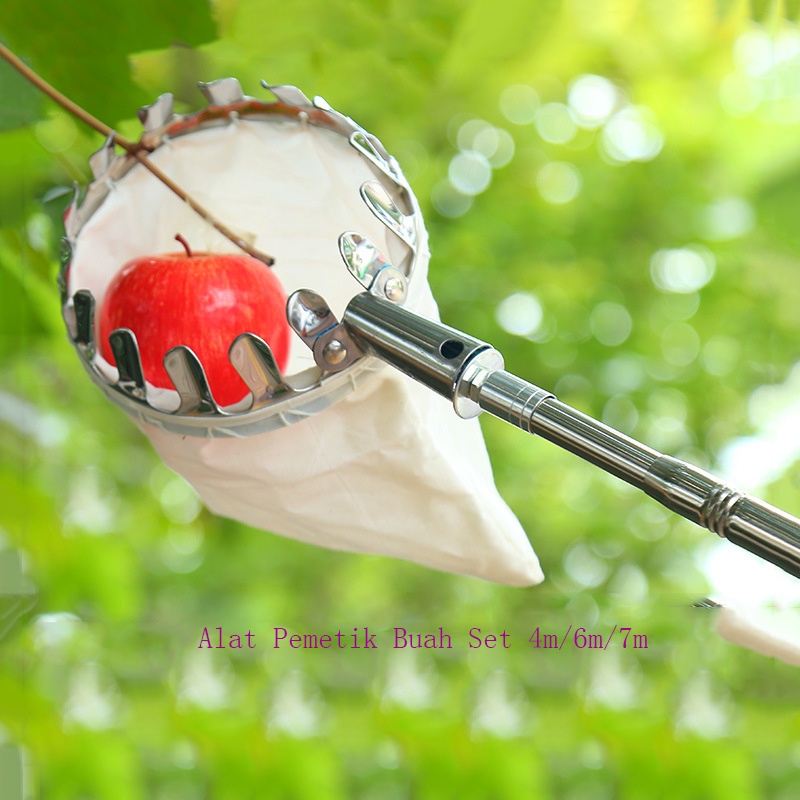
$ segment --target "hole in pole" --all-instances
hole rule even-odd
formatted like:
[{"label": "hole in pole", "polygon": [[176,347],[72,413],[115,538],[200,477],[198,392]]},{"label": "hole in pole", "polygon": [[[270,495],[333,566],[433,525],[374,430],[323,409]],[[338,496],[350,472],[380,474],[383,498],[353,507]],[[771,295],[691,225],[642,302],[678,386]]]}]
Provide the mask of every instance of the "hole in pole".
[{"label": "hole in pole", "polygon": [[453,339],[448,339],[440,345],[439,351],[442,356],[448,360],[455,358],[461,354],[464,348],[463,342]]}]

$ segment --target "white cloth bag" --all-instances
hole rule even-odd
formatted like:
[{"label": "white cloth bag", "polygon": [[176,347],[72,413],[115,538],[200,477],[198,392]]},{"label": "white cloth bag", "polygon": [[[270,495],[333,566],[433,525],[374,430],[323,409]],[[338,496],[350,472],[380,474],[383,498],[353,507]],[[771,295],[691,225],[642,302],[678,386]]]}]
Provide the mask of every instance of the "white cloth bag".
[{"label": "white cloth bag", "polygon": [[[213,438],[177,435],[140,419],[136,420],[166,464],[192,484],[212,512],[279,534],[328,548],[402,558],[437,569],[520,586],[538,583],[544,578],[525,532],[497,492],[478,421],[459,419],[447,401],[390,368],[373,361],[353,368],[355,389],[318,413],[302,405],[277,415],[271,430],[242,437],[234,433]],[[288,292],[305,287],[320,293],[340,318],[350,298],[362,289],[349,274],[338,251],[338,238],[345,231],[356,231],[370,238],[393,264],[409,260],[409,248],[367,208],[358,191],[364,182],[375,179],[375,170],[339,134],[293,120],[237,120],[173,139],[153,152],[152,160],[220,220],[251,237],[256,247],[277,257],[274,270]],[[175,251],[174,234],[181,233],[195,250],[233,251],[233,247],[139,165],[118,180],[73,238],[73,256],[68,276],[68,294],[87,288],[100,305],[113,274],[131,258]],[[418,218],[417,254],[406,307],[430,317],[438,316],[427,280],[428,252],[424,229]],[[288,379],[314,364],[311,353],[298,338],[294,343],[287,372]],[[154,390],[149,395],[165,409],[175,405],[175,392]],[[95,361],[113,382],[117,372],[96,355]]]}]

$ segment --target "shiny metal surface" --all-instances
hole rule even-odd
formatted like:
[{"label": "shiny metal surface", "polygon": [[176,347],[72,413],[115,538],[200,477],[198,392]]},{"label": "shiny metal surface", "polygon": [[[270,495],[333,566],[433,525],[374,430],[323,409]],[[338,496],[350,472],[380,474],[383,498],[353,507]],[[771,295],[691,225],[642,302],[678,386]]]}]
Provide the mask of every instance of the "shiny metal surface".
[{"label": "shiny metal surface", "polygon": [[504,368],[504,360],[500,353],[492,348],[488,348],[475,354],[465,365],[456,383],[453,401],[455,410],[460,417],[467,419],[478,416],[483,410],[479,402],[480,395],[484,382],[491,376]]},{"label": "shiny metal surface", "polygon": [[[161,95],[151,104],[138,109],[137,114],[139,120],[145,132],[150,133],[156,131],[169,122],[173,116],[174,112],[174,97],[169,92]],[[201,91],[208,97],[209,87],[212,87],[216,82],[201,85]]]},{"label": "shiny metal surface", "polygon": [[457,395],[456,387],[465,365],[477,353],[489,349],[489,345],[454,329],[412,313],[399,306],[368,293],[361,293],[351,300],[343,318],[343,323],[361,349],[382,359],[406,374],[453,401]]},{"label": "shiny metal surface", "polygon": [[95,311],[95,300],[89,291],[80,290],[75,294],[72,309],[74,314],[75,328],[74,338],[76,343],[86,354],[89,359],[94,354],[95,346],[95,331],[94,327]]},{"label": "shiny metal surface", "polygon": [[99,178],[107,172],[115,157],[115,150],[116,146],[114,133],[108,135],[102,147],[91,155],[89,159],[89,163],[92,174],[95,179]]},{"label": "shiny metal surface", "polygon": [[498,370],[480,379],[478,392],[470,394],[478,403],[482,409],[515,426],[530,432],[534,414],[542,402],[554,397],[552,394],[530,384],[503,370]]},{"label": "shiny metal surface", "polygon": [[315,292],[303,289],[295,291],[288,299],[286,308],[288,322],[293,329],[308,346],[312,347],[317,338],[320,334],[336,325],[338,321],[322,296]]},{"label": "shiny metal surface", "polygon": [[725,537],[739,546],[780,567],[800,579],[800,524],[796,518],[758,499],[745,496],[734,507],[726,526]]},{"label": "shiny metal surface", "polygon": [[383,185],[375,181],[368,181],[361,186],[360,193],[365,203],[374,215],[412,248],[416,245],[416,231],[413,216],[404,214],[394,201]]},{"label": "shiny metal surface", "polygon": [[644,477],[652,464],[659,454],[654,450],[626,436],[557,400],[551,397],[537,408],[530,422],[530,432],[536,433],[614,475],[641,488]]},{"label": "shiny metal surface", "polygon": [[110,346],[114,355],[119,375],[118,383],[121,389],[134,397],[141,399],[146,399],[146,390],[138,344],[134,333],[128,329],[116,329],[109,337]]},{"label": "shiny metal surface", "polygon": [[363,287],[369,288],[377,275],[386,268],[390,267],[388,260],[378,249],[370,239],[356,232],[349,231],[340,235],[338,243],[340,253],[345,264],[350,272]]},{"label": "shiny metal surface", "polygon": [[164,367],[177,390],[180,398],[179,414],[201,414],[209,412],[219,412],[219,408],[214,400],[203,368],[195,353],[188,347],[180,345],[169,350],[164,357]]},{"label": "shiny metal surface", "polygon": [[[245,98],[239,81],[235,78],[230,77],[207,82],[202,82],[198,83],[198,87],[210,105],[219,106],[224,106],[243,101]],[[159,124],[164,124],[172,112],[170,103],[169,113],[161,120]]]},{"label": "shiny metal surface", "polygon": [[376,138],[361,130],[356,130],[350,135],[349,140],[352,147],[384,174],[399,185],[405,185],[405,179],[396,161],[393,157],[382,151],[382,147]]},{"label": "shiny metal surface", "polygon": [[252,393],[253,397],[253,408],[258,408],[267,403],[273,398],[292,391],[283,379],[273,354],[268,344],[253,333],[244,333],[235,339],[229,351],[230,361]]},{"label": "shiny metal surface", "polygon": [[340,324],[320,296],[308,291],[288,313],[293,325],[313,352],[317,367],[284,380],[265,342],[249,334],[233,343],[230,358],[252,392],[248,409],[223,410],[214,402],[201,363],[187,347],[176,347],[168,353],[164,363],[181,399],[176,412],[153,406],[147,397],[135,338],[120,330],[114,334],[119,377],[115,381],[95,363],[95,299],[82,288],[71,295],[68,284],[70,258],[83,226],[137,162],[126,155],[115,156],[109,141],[90,159],[94,178],[82,200],[77,194],[65,218],[65,254],[60,275],[63,313],[69,334],[87,373],[106,395],[139,421],[182,435],[218,437],[245,436],[288,424],[319,412],[347,394],[372,369],[362,355],[374,355],[451,400],[461,417],[475,416],[483,410],[531,433],[536,433],[650,494],[663,505],[800,577],[800,521],[760,501],[745,496],[701,470],[660,453],[561,403],[550,393],[503,370],[502,356],[487,343],[402,309],[422,229],[418,206],[398,165],[378,140],[317,97],[312,102],[296,87],[264,84],[278,102],[266,103],[244,96],[237,81],[227,78],[201,87],[210,105],[193,116],[174,115],[172,97],[164,94],[138,114],[144,128],[141,145],[152,151],[176,138],[242,118],[311,124],[343,136],[385,184],[369,181],[361,187],[361,201],[409,248],[410,260],[403,271],[391,264],[363,234],[348,230],[339,239],[340,252],[349,270],[369,290],[351,300]]},{"label": "shiny metal surface", "polygon": [[316,363],[325,373],[342,371],[363,356],[363,352],[352,340],[348,331],[337,319],[322,296],[310,290],[303,289],[292,292],[287,302],[287,317],[290,325],[303,341],[312,351]]}]

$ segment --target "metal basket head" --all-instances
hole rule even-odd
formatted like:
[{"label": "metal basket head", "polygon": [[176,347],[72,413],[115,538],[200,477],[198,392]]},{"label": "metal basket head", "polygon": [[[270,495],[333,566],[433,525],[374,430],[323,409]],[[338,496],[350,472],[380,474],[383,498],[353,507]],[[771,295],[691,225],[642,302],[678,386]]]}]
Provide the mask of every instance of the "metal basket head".
[{"label": "metal basket head", "polygon": [[318,412],[343,397],[380,367],[374,360],[362,358],[337,322],[349,300],[361,287],[347,276],[348,270],[362,286],[412,307],[427,289],[427,237],[417,202],[398,165],[377,139],[317,96],[311,101],[296,87],[263,84],[275,97],[271,103],[245,96],[235,78],[199,85],[209,104],[193,115],[174,114],[171,95],[165,94],[138,113],[144,128],[140,143],[154,163],[227,224],[277,257],[275,272],[289,290],[311,285],[315,291],[295,291],[288,304],[288,320],[298,334],[286,374],[281,373],[267,343],[247,330],[232,341],[228,357],[250,393],[236,406],[221,407],[215,400],[198,357],[187,346],[172,347],[163,360],[173,388],[154,388],[144,375],[135,333],[119,328],[109,337],[116,367],[100,356],[95,330],[95,313],[115,272],[130,259],[167,250],[177,224],[213,250],[233,247],[169,192],[129,154],[115,154],[113,136],[89,159],[94,178],[81,198],[77,193],[65,216],[64,260],[60,276],[63,313],[70,337],[88,374],[108,397],[136,419],[177,434],[210,437],[239,437],[290,424]]}]

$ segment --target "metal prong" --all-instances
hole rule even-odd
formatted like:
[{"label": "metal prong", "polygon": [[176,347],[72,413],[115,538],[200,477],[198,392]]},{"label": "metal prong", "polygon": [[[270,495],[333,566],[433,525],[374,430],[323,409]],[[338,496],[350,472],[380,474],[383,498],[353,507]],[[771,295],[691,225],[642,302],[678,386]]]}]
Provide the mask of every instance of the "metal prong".
[{"label": "metal prong", "polygon": [[245,333],[238,336],[233,342],[229,351],[229,359],[250,390],[253,396],[253,407],[259,406],[275,396],[291,390],[283,379],[270,347],[261,338],[251,333]]},{"label": "metal prong", "polygon": [[350,231],[339,235],[339,247],[340,253],[349,270],[358,281],[366,288],[370,288],[375,277],[380,271],[389,265],[388,261],[371,240],[359,233]]},{"label": "metal prong", "polygon": [[292,328],[311,349],[319,335],[337,325],[338,321],[322,296],[310,290],[303,289],[295,291],[287,300],[287,318]]},{"label": "metal prong", "polygon": [[308,97],[297,87],[290,85],[272,85],[262,80],[261,85],[273,94],[281,103],[291,106],[311,106],[312,104]]},{"label": "metal prong", "polygon": [[236,78],[231,77],[217,80],[210,82],[199,82],[198,87],[211,105],[220,106],[228,105],[242,101],[245,98],[239,82]]},{"label": "metal prong", "polygon": [[339,250],[349,270],[358,281],[373,294],[389,300],[397,304],[404,304],[407,294],[408,280],[401,270],[390,264],[371,241],[362,235],[354,232],[346,232],[339,237]]},{"label": "metal prong", "polygon": [[324,299],[318,294],[309,290],[297,290],[289,298],[287,304],[287,317],[290,325],[312,351],[317,364],[324,372],[340,372],[364,354],[351,338],[346,328],[340,324]]},{"label": "metal prong", "polygon": [[379,151],[371,138],[364,131],[356,131],[350,136],[349,141],[352,147],[377,168],[388,177],[400,185],[404,185],[404,179],[398,168],[396,163],[392,160],[387,160]]},{"label": "metal prong", "polygon": [[152,104],[142,107],[137,111],[137,115],[144,129],[148,133],[161,127],[173,116],[174,100],[172,93],[164,93],[157,98]]},{"label": "metal prong", "polygon": [[180,405],[176,413],[219,413],[220,410],[213,398],[202,366],[199,360],[192,350],[185,346],[180,345],[171,349],[166,353],[163,363],[166,370],[180,396]]},{"label": "metal prong", "polygon": [[115,152],[115,138],[116,134],[112,131],[106,139],[102,147],[89,157],[89,163],[92,174],[95,179],[99,178],[105,174],[114,158]]},{"label": "metal prong", "polygon": [[90,291],[86,290],[78,290],[73,297],[73,303],[75,314],[75,340],[77,344],[86,348],[93,350],[95,341],[94,330],[95,300]]},{"label": "metal prong", "polygon": [[416,243],[416,231],[414,226],[413,217],[404,214],[395,203],[385,188],[376,181],[366,181],[360,188],[361,195],[368,207],[377,218],[413,249]]},{"label": "metal prong", "polygon": [[119,385],[125,392],[139,399],[145,399],[146,393],[144,377],[138,345],[135,335],[130,329],[121,328],[113,331],[109,337],[109,341],[119,374]]},{"label": "metal prong", "polygon": [[65,232],[70,239],[74,239],[80,229],[81,224],[78,220],[79,215],[78,213],[79,203],[82,194],[80,185],[76,181],[73,185],[73,193],[72,200],[64,212],[63,221]]}]

